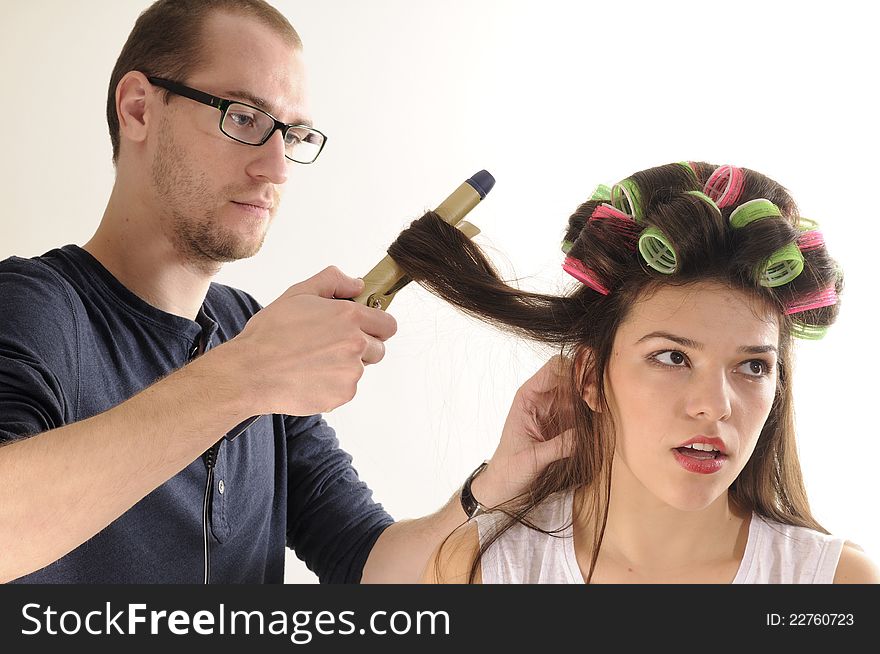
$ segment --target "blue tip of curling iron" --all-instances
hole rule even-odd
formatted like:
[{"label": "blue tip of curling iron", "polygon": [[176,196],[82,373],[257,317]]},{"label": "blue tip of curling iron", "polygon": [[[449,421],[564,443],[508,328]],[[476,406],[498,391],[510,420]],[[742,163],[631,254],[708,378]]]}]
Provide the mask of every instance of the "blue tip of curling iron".
[{"label": "blue tip of curling iron", "polygon": [[476,190],[480,196],[481,200],[485,198],[488,193],[493,187],[495,183],[495,179],[487,170],[481,170],[465,181]]}]

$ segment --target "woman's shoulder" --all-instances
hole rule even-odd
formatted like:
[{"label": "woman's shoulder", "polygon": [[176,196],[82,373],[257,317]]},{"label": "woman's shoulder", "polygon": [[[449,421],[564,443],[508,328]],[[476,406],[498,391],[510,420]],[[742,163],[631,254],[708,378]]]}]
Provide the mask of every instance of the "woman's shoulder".
[{"label": "woman's shoulder", "polygon": [[782,523],[756,514],[752,517],[757,529],[754,556],[756,560],[752,566],[759,577],[766,577],[765,581],[775,581],[787,583],[880,583],[880,570],[864,553],[860,547],[838,536],[824,533],[808,527]]},{"label": "woman's shoulder", "polygon": [[[561,491],[548,497],[529,512],[526,517],[528,524],[538,528],[539,531],[517,521],[511,522],[506,513],[499,510],[490,511],[477,516],[454,531],[433,554],[422,576],[423,583],[483,583],[481,558],[476,567],[474,578],[471,582],[471,571],[480,551],[482,542],[491,543],[486,554],[494,563],[505,560],[505,554],[510,553],[513,560],[518,561],[533,558],[545,548],[559,545],[559,536],[565,536],[570,530],[572,491]],[[547,530],[549,534],[539,530]]]},{"label": "woman's shoulder", "polygon": [[880,569],[864,552],[861,547],[847,540],[843,546],[834,579],[834,584],[880,584]]}]

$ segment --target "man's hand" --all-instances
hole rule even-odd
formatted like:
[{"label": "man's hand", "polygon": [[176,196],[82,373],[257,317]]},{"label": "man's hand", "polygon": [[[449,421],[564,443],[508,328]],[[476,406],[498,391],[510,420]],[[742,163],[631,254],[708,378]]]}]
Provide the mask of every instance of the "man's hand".
[{"label": "man's hand", "polygon": [[525,490],[528,486],[551,462],[571,455],[573,444],[573,403],[581,399],[568,397],[564,390],[570,370],[570,361],[558,355],[552,358],[518,389],[504,425],[500,442],[487,467],[472,483],[473,496],[483,505],[490,507],[512,498]]},{"label": "man's hand", "polygon": [[355,298],[363,289],[363,280],[346,276],[337,268],[331,266],[308,280],[291,287],[276,300],[252,317],[240,334],[228,344],[237,346],[243,374],[250,380],[248,387],[253,390],[254,413],[275,413],[303,416],[329,411],[351,400],[354,396],[365,365],[378,363],[385,355],[384,342],[396,333],[397,325],[394,318],[383,311],[340,299]]}]

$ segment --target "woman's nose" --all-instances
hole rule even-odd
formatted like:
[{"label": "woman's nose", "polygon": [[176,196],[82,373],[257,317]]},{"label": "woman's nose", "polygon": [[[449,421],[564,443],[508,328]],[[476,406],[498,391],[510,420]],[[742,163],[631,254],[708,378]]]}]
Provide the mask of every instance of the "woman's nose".
[{"label": "woman's nose", "polygon": [[689,384],[686,409],[688,414],[693,417],[700,417],[715,421],[727,420],[731,413],[730,388],[724,371],[705,371],[700,373],[694,373]]}]

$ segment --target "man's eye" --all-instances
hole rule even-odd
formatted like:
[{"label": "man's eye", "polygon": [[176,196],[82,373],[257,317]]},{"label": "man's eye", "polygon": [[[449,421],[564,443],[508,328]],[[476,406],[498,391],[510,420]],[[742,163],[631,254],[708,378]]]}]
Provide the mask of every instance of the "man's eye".
[{"label": "man's eye", "polygon": [[246,127],[250,126],[254,123],[254,119],[252,115],[237,112],[235,113],[230,113],[229,116],[235,125],[239,127]]}]

